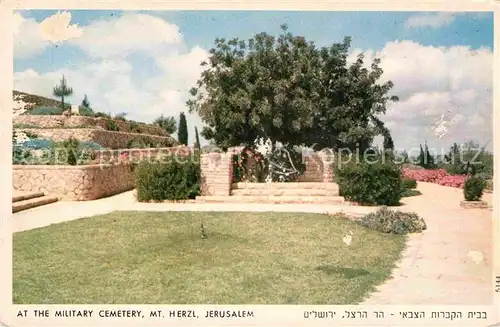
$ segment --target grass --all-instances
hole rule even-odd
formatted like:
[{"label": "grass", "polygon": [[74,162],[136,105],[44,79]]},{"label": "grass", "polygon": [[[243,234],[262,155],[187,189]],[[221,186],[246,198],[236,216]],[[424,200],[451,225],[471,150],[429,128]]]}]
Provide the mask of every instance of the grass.
[{"label": "grass", "polygon": [[[298,213],[254,213],[178,212],[116,212],[109,214],[68,222],[13,234],[13,303],[18,304],[278,304],[357,304],[379,284],[388,278],[405,245],[405,237],[377,232],[363,227],[341,216]],[[354,232],[352,242],[348,247],[341,239],[350,231]],[[203,222],[207,239],[201,237],[201,222]]]}]

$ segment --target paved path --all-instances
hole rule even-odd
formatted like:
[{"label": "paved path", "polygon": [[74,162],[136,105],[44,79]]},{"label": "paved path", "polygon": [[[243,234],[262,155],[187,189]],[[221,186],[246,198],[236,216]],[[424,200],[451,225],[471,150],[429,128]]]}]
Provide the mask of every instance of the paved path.
[{"label": "paved path", "polygon": [[[424,233],[411,235],[408,244],[398,268],[393,271],[393,278],[382,285],[362,304],[397,304],[401,305],[424,304],[447,304],[479,305],[492,303],[492,243],[492,211],[485,209],[462,209],[459,204],[463,196],[461,190],[427,183],[419,183],[418,188],[424,195],[404,199],[404,205],[397,210],[416,212],[426,220],[428,228]],[[308,205],[304,204],[201,204],[151,204],[137,203],[131,191],[115,196],[88,202],[60,202],[20,212],[13,215],[13,230],[17,232],[119,210],[150,211],[248,211],[261,212],[265,211],[284,212],[342,212],[359,215],[375,211],[374,207]],[[470,255],[480,253],[483,257],[480,262],[475,262]],[[492,194],[485,194],[484,199],[492,204]]]},{"label": "paved path", "polygon": [[[419,183],[418,188],[423,195],[404,199],[405,204],[399,210],[416,212],[425,219],[428,228],[424,233],[411,235],[399,267],[393,271],[393,278],[378,288],[379,292],[374,293],[363,304],[435,305],[439,304],[482,305],[492,304],[493,290],[492,284],[493,278],[493,226],[492,211],[487,209],[460,209],[460,202],[463,198],[462,190],[426,183]],[[482,262],[476,263],[471,256],[477,252],[483,255]],[[483,199],[492,205],[493,194],[485,194]]]}]

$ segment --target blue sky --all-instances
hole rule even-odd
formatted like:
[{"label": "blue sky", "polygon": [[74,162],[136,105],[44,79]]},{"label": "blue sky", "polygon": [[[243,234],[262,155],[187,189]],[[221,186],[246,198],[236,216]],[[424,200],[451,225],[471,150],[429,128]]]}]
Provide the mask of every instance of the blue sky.
[{"label": "blue sky", "polygon": [[[71,24],[77,24],[83,36],[74,37],[54,45],[33,31],[57,12],[53,10],[27,10],[17,12],[19,28],[15,38],[14,80],[16,89],[51,96],[50,91],[61,73],[67,74],[69,83],[74,82],[75,95],[69,100],[78,104],[83,94],[88,94],[90,101],[106,112],[129,112],[130,118],[148,121],[160,114],[175,115],[184,110],[185,92],[197,80],[197,63],[206,56],[216,37],[247,39],[257,32],[279,33],[281,24],[288,23],[290,32],[303,36],[321,46],[340,41],[346,36],[352,36],[352,53],[366,52],[367,58],[382,57],[382,66],[395,85],[395,91],[403,100],[388,112],[387,123],[395,128],[396,146],[412,147],[426,140],[437,145],[451,141],[454,136],[459,143],[465,136],[460,134],[450,135],[450,140],[430,140],[433,136],[429,124],[443,114],[456,125],[457,132],[466,130],[474,134],[470,137],[483,141],[491,136],[491,126],[482,126],[491,120],[492,59],[493,43],[493,13],[357,12],[217,11],[71,11]],[[187,118],[200,129],[202,122],[195,116]],[[427,130],[415,133],[415,126]],[[408,120],[402,123],[404,117],[414,119],[413,124]],[[126,26],[132,29],[127,31],[116,26]],[[142,103],[148,104],[148,109],[140,108]],[[464,129],[467,120],[474,123]],[[133,93],[133,100],[124,101]]]}]

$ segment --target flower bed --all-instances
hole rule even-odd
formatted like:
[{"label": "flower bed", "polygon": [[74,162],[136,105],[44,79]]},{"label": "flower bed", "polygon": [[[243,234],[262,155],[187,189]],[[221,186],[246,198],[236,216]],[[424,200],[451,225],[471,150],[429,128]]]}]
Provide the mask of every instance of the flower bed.
[{"label": "flower bed", "polygon": [[459,188],[463,188],[465,182],[469,176],[465,175],[449,175],[444,169],[428,170],[415,170],[406,168],[402,168],[403,177],[408,178],[414,179],[418,181],[423,182],[435,183],[440,185]]}]

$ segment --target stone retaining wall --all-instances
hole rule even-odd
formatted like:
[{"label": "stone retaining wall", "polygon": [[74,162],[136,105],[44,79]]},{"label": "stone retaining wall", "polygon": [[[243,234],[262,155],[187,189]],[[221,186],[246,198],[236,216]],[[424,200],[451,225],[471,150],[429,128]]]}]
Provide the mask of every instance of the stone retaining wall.
[{"label": "stone retaining wall", "polygon": [[177,146],[179,147],[157,148],[150,148],[142,149],[138,148],[134,149],[126,149],[104,150],[95,150],[96,157],[96,161],[100,163],[108,163],[114,161],[118,158],[123,154],[127,154],[127,160],[134,162],[145,160],[149,160],[160,159],[167,157],[180,156],[186,156],[192,153],[190,148],[186,146]]},{"label": "stone retaining wall", "polygon": [[16,129],[16,131],[27,131],[36,134],[38,137],[43,138],[51,139],[57,142],[67,140],[72,137],[81,141],[92,141],[106,148],[119,149],[127,148],[131,141],[155,142],[164,147],[171,147],[177,142],[170,137],[132,133],[109,131],[83,128],[71,129],[40,129],[24,128],[22,129]]},{"label": "stone retaining wall", "polygon": [[98,165],[76,166],[39,166],[17,165],[13,166],[13,189],[17,191],[41,191],[48,195],[56,196],[62,200],[72,200],[81,201],[92,200],[116,194],[130,190],[134,188],[134,179],[133,166],[130,164],[122,164],[120,165]]},{"label": "stone retaining wall", "polygon": [[132,127],[133,123],[126,121],[109,119],[101,117],[75,116],[67,117],[63,115],[22,115],[13,117],[13,125],[27,125],[40,128],[70,128],[85,127],[104,130],[108,130],[108,122],[113,121],[118,127],[120,132],[133,133],[137,133],[139,129],[139,133],[161,136],[168,136],[169,134],[164,130],[158,126],[141,123],[137,123],[134,130]]}]

